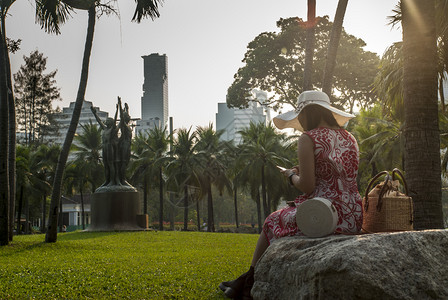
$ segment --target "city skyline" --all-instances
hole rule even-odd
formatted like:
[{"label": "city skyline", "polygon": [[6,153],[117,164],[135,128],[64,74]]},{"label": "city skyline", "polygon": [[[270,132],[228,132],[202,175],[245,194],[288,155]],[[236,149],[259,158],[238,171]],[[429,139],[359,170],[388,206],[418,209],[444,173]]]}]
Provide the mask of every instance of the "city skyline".
[{"label": "city skyline", "polygon": [[[167,0],[160,9],[160,18],[153,21],[144,19],[141,24],[130,23],[134,7],[132,2],[119,2],[120,18],[103,16],[97,22],[93,44],[88,84],[85,99],[110,113],[114,111],[117,95],[129,104],[131,117],[136,118],[141,116],[140,100],[143,95],[143,56],[153,53],[166,54],[170,59],[168,72],[170,76],[169,93],[169,116],[173,117],[175,128],[186,127],[206,126],[210,123],[214,124],[219,102],[225,102],[227,89],[233,81],[233,76],[242,64],[247,45],[259,34],[266,31],[278,31],[276,24],[277,19],[298,16],[306,19],[306,1],[284,0],[273,6],[268,0],[220,1],[191,0],[187,3]],[[77,10],[61,29],[62,34],[58,36],[45,34],[35,22],[34,9],[30,2],[16,2],[11,7],[7,21],[7,36],[14,39],[22,39],[21,50],[11,56],[13,74],[23,62],[22,57],[37,49],[48,58],[47,71],[58,69],[56,80],[64,100],[55,104],[60,107],[64,107],[75,101],[78,85],[87,24],[87,12]],[[387,20],[398,1],[383,0],[377,1],[349,2],[344,22],[344,28],[348,33],[364,40],[367,44],[365,50],[374,52],[381,56],[385,49],[394,42],[401,40],[401,29],[391,29]],[[332,21],[338,1],[322,0],[317,2],[316,15],[328,15]]]}]

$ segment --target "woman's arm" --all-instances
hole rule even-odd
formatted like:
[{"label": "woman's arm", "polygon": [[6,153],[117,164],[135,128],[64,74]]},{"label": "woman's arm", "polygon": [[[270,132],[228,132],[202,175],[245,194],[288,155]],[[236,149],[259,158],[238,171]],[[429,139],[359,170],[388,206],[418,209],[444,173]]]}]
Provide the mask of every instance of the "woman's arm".
[{"label": "woman's arm", "polygon": [[312,193],[315,188],[315,171],[314,148],[314,144],[312,140],[308,135],[302,134],[298,142],[298,157],[300,168],[300,174],[294,175],[290,178],[292,184],[298,189],[307,194]]}]

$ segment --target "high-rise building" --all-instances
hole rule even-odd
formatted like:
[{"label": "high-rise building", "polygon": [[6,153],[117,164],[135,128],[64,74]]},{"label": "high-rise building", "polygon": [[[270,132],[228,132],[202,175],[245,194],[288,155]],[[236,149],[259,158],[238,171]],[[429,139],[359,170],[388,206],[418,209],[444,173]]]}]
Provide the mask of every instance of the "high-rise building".
[{"label": "high-rise building", "polygon": [[257,103],[252,101],[253,102],[249,102],[249,107],[244,109],[232,108],[228,108],[226,103],[218,103],[218,112],[216,115],[216,130],[224,130],[221,139],[227,141],[233,141],[236,146],[241,142],[242,138],[238,132],[250,126],[251,121],[256,124],[261,122],[266,124],[266,116],[264,110],[264,108]]},{"label": "high-rise building", "polygon": [[253,89],[248,108],[243,109],[233,108],[228,108],[226,103],[218,103],[218,112],[216,115],[216,130],[224,130],[221,139],[227,141],[234,141],[234,145],[238,145],[242,140],[241,136],[238,132],[248,127],[251,122],[256,124],[261,122],[265,124],[271,122],[269,108],[264,107],[259,103],[265,103],[267,99],[267,93],[257,89]]},{"label": "high-rise building", "polygon": [[137,132],[145,131],[156,126],[166,126],[168,119],[168,62],[166,54],[160,55],[158,53],[154,53],[147,56],[142,56],[144,63],[144,72],[143,95],[141,99],[141,120],[137,121]]},{"label": "high-rise building", "polygon": [[[69,106],[63,108],[62,112],[54,114],[54,121],[58,124],[59,128],[58,135],[48,137],[47,140],[48,142],[58,144],[62,146],[65,140],[66,135],[71,121],[72,115],[74,110],[75,102],[71,102]],[[76,134],[82,134],[82,126],[91,122],[94,124],[98,124],[90,108],[92,105],[92,101],[83,101],[81,112],[77,127]],[[108,112],[101,111],[97,106],[97,114],[104,122],[108,117]]]}]

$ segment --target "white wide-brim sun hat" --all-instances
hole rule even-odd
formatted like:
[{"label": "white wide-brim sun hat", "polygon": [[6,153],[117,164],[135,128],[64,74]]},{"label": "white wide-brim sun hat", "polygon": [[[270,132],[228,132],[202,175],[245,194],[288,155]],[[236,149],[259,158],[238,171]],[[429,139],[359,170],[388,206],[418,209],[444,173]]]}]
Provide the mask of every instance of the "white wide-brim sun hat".
[{"label": "white wide-brim sun hat", "polygon": [[339,126],[343,127],[349,120],[355,117],[353,114],[350,114],[331,106],[329,97],[326,93],[319,91],[303,91],[299,96],[297,102],[297,107],[296,109],[279,115],[274,117],[273,121],[275,125],[278,129],[291,128],[296,129],[300,131],[304,131],[304,130],[299,121],[297,116],[302,112],[303,108],[309,105],[319,105],[331,111],[335,119]]}]

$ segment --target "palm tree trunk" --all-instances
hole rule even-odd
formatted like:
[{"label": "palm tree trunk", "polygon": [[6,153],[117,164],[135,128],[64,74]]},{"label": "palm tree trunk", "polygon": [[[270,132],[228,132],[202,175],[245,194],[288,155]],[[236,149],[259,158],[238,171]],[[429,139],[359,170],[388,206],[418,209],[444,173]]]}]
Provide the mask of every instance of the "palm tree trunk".
[{"label": "palm tree trunk", "polygon": [[82,186],[82,182],[81,184],[80,189],[81,206],[81,215],[82,229],[85,230],[85,217],[84,202]]},{"label": "palm tree trunk", "polygon": [[200,215],[200,211],[199,198],[196,202],[196,207],[197,215],[196,213],[197,221],[197,231],[200,231],[201,230]]},{"label": "palm tree trunk", "polygon": [[261,190],[262,196],[262,201],[264,214],[264,218],[268,218],[266,217],[269,216],[270,212],[268,207],[266,195],[266,191],[265,174],[264,166],[262,166],[261,171],[261,186],[262,192]]},{"label": "palm tree trunk", "polygon": [[234,180],[233,184],[234,190],[234,200],[235,216],[236,228],[239,228],[238,212],[237,197],[237,188],[235,180]]},{"label": "palm tree trunk", "polygon": [[74,109],[71,121],[58,161],[54,179],[53,190],[51,198],[51,207],[49,219],[49,224],[45,240],[47,242],[56,242],[57,238],[58,206],[60,202],[63,175],[69,152],[78,123],[87,85],[89,65],[93,39],[96,17],[95,7],[91,7],[88,12],[88,24],[86,40],[81,73],[81,77]]},{"label": "palm tree trunk", "polygon": [[[15,163],[16,155],[16,114],[14,97],[11,76],[10,62],[8,50],[5,47],[4,51],[5,55],[5,64],[7,80],[8,90],[8,103],[9,143],[8,169],[9,175],[9,195],[10,199],[9,210],[9,240],[12,241],[13,237],[14,224],[15,202],[16,194],[15,189],[16,191],[16,167]],[[6,33],[5,24],[5,20],[6,19],[2,18],[2,32]]]},{"label": "palm tree trunk", "polygon": [[261,208],[260,197],[260,193],[258,190],[256,194],[256,199],[255,199],[257,207],[257,211],[258,227],[258,233],[261,233],[262,225]]},{"label": "palm tree trunk", "polygon": [[25,197],[25,230],[25,234],[30,234],[29,229],[30,216],[29,201],[29,197]]},{"label": "palm tree trunk", "polygon": [[183,230],[186,231],[188,230],[188,187],[185,183],[184,188],[184,226]]},{"label": "palm tree trunk", "polygon": [[42,203],[42,220],[41,229],[41,233],[44,233],[46,228],[46,224],[45,226],[46,220],[46,199],[47,195],[45,191],[43,196]]},{"label": "palm tree trunk", "polygon": [[17,228],[16,230],[17,234],[21,234],[21,218],[22,210],[23,200],[24,186],[22,185],[20,189],[20,193],[18,205],[18,209],[17,224]]},{"label": "palm tree trunk", "polygon": [[164,184],[162,174],[162,169],[163,168],[159,167],[159,230],[163,231],[163,208],[164,204],[163,193],[163,186]]},{"label": "palm tree trunk", "polygon": [[[4,31],[1,29],[0,36],[0,182],[4,184],[0,184],[0,245],[9,245],[9,216],[10,194],[9,186],[8,159],[8,134],[9,136],[8,127],[8,90],[6,66],[6,39]],[[2,21],[3,23],[3,16]]]},{"label": "palm tree trunk", "polygon": [[307,26],[306,36],[305,55],[304,77],[303,80],[303,91],[310,90],[313,88],[312,82],[313,64],[314,49],[315,37],[315,26],[316,22],[315,18],[316,0],[308,0]]},{"label": "palm tree trunk", "polygon": [[435,18],[435,1],[431,0],[401,1],[403,36],[403,83],[405,115],[404,141],[405,145],[405,169],[409,190],[414,202],[414,229],[422,229],[443,228],[443,218],[441,198],[441,178],[440,141],[438,120],[437,77],[437,52]]},{"label": "palm tree trunk", "polygon": [[439,83],[439,92],[441,104],[442,111],[444,114],[446,109],[445,104],[445,99],[443,87],[443,78],[444,77],[440,76]]},{"label": "palm tree trunk", "polygon": [[207,192],[208,216],[208,225],[207,231],[210,232],[215,232],[214,215],[213,205],[213,201],[211,185],[210,178],[208,178],[207,181]]},{"label": "palm tree trunk", "polygon": [[143,203],[144,207],[143,210],[144,212],[142,213],[147,214],[148,212],[148,181],[146,172],[144,176],[143,189],[143,198],[144,196]]},{"label": "palm tree trunk", "polygon": [[342,27],[347,5],[349,0],[339,0],[333,24],[329,42],[324,72],[323,79],[322,91],[326,93],[329,96],[331,96],[332,86],[332,82],[333,74],[336,63],[336,56],[342,30]]}]

